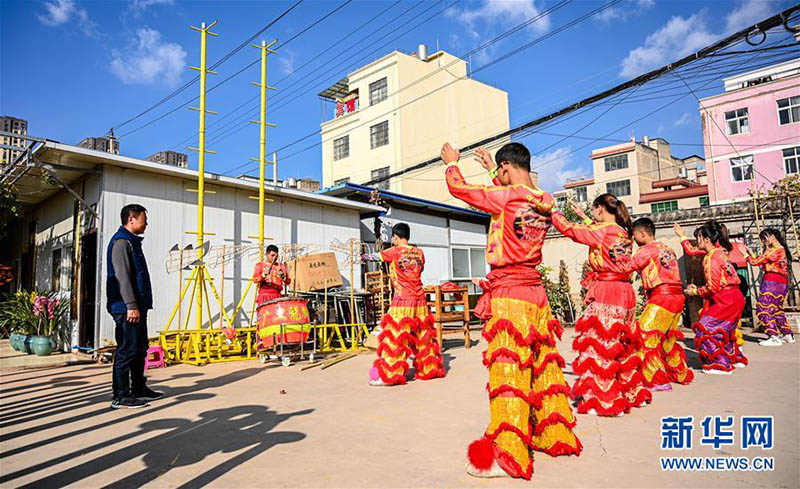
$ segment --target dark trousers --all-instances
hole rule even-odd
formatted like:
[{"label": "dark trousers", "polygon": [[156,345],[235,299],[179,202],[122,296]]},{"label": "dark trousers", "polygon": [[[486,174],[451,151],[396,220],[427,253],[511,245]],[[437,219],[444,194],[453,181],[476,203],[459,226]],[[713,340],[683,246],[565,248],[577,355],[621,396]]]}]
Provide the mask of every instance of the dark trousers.
[{"label": "dark trousers", "polygon": [[130,396],[139,392],[145,387],[144,366],[148,348],[147,322],[146,313],[141,315],[139,323],[128,323],[126,314],[111,314],[116,324],[115,331],[115,336],[117,347],[113,368],[113,397],[117,399]]}]

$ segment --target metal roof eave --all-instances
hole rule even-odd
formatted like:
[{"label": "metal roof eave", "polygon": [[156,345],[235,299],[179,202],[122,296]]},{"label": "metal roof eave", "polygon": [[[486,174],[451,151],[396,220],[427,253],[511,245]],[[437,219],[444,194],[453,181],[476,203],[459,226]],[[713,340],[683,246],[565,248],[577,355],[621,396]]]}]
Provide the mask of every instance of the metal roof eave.
[{"label": "metal roof eave", "polygon": [[[490,214],[441,203],[380,189],[380,195],[383,199],[408,205],[412,207],[435,210],[443,213],[461,215],[482,220],[490,220]],[[351,183],[346,183],[332,187],[319,190],[317,193],[339,196],[358,194],[368,196],[375,188],[363,185]]]},{"label": "metal roof eave", "polygon": [[[48,141],[37,149],[34,154],[39,160],[77,168],[81,168],[81,164],[91,163],[107,165],[192,180],[196,180],[198,175],[196,170],[175,167],[139,159],[82,148],[65,144]],[[280,187],[265,186],[265,194],[272,196],[294,199],[318,204],[363,211],[381,212],[383,208],[371,204]],[[208,184],[247,189],[258,191],[258,183],[206,172],[206,183]]]}]

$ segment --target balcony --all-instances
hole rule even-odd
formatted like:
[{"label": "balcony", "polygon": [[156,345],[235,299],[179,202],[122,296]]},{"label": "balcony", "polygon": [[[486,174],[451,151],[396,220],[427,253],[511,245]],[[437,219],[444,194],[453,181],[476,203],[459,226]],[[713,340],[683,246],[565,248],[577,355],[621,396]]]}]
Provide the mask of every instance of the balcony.
[{"label": "balcony", "polygon": [[350,90],[349,85],[349,80],[346,76],[330,87],[317,94],[323,102],[331,102],[328,106],[333,105],[334,110],[331,118],[327,113],[323,116],[324,120],[324,124],[356,112],[359,110],[359,96],[358,89]]}]

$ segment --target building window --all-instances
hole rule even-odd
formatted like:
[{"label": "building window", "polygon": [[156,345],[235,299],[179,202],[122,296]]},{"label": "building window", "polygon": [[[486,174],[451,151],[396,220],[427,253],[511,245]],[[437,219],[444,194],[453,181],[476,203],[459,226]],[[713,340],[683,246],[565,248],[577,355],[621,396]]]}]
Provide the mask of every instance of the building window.
[{"label": "building window", "polygon": [[606,185],[606,191],[618,197],[623,196],[627,196],[631,194],[630,180],[620,180],[622,181],[608,182]]},{"label": "building window", "polygon": [[736,182],[752,180],[753,176],[753,156],[751,155],[736,158],[732,158],[730,161],[732,176],[732,180]]},{"label": "building window", "polygon": [[385,77],[370,84],[369,88],[370,106],[374,105],[383,101],[388,98],[387,82],[387,78]]},{"label": "building window", "polygon": [[783,155],[783,159],[786,173],[789,174],[800,173],[800,147],[793,147],[793,148],[782,149]]},{"label": "building window", "polygon": [[349,135],[333,140],[334,152],[334,161],[340,160],[349,156]]},{"label": "building window", "polygon": [[796,96],[777,101],[778,108],[779,124],[782,125],[800,122],[800,96]]},{"label": "building window", "polygon": [[658,213],[678,210],[678,201],[666,201],[664,202],[659,202],[651,204],[651,213]]},{"label": "building window", "polygon": [[385,167],[374,170],[371,171],[371,180],[384,178],[386,179],[374,184],[375,188],[385,189],[389,189],[389,181],[388,177],[390,172],[390,167]]},{"label": "building window", "polygon": [[574,189],[574,193],[575,201],[578,202],[586,202],[588,199],[588,187],[583,186],[585,187],[578,187]]},{"label": "building window", "polygon": [[748,108],[743,108],[732,111],[725,112],[725,117],[728,135],[749,133],[749,129]]},{"label": "building window", "polygon": [[388,120],[383,122],[378,124],[370,127],[371,149],[373,149],[389,144],[388,124]]},{"label": "building window", "polygon": [[51,274],[51,291],[55,292],[60,290],[61,284],[62,260],[62,249],[57,249],[52,251]]},{"label": "building window", "polygon": [[622,154],[608,157],[604,159],[605,167],[605,171],[611,171],[621,169],[628,168],[628,154]]},{"label": "building window", "polygon": [[485,248],[451,248],[453,279],[462,279],[481,278],[485,277],[486,273]]},{"label": "building window", "polygon": [[708,207],[709,205],[709,197],[707,196],[703,196],[699,197],[699,206],[702,207]]},{"label": "building window", "polygon": [[343,184],[349,183],[350,179],[348,176],[347,178],[345,178],[339,179],[334,181],[334,186],[345,185]]}]

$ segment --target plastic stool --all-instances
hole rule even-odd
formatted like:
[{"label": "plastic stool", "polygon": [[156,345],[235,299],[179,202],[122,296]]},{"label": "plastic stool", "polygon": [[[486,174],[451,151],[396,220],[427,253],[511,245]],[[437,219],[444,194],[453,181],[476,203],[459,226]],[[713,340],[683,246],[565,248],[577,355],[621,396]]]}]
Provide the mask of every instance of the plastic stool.
[{"label": "plastic stool", "polygon": [[144,367],[145,371],[152,367],[157,367],[164,368],[166,367],[163,348],[159,345],[151,345],[148,349]]}]

